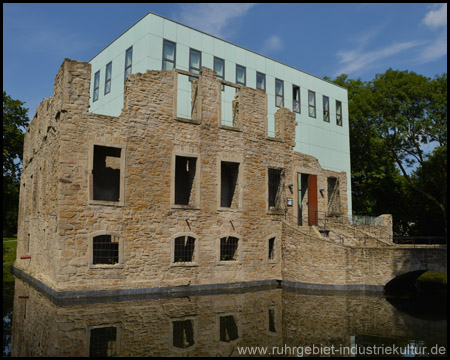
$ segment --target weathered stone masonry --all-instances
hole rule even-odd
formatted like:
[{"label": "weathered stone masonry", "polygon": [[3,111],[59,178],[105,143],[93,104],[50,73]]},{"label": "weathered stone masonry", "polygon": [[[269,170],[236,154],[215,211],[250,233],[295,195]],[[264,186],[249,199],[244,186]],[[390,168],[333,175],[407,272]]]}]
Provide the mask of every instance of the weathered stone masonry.
[{"label": "weathered stone masonry", "polygon": [[[192,84],[196,94],[191,119],[176,118],[177,75],[180,71],[149,71],[132,75],[126,80],[123,111],[118,118],[89,113],[90,64],[66,59],[56,76],[53,97],[43,100],[25,135],[23,170],[21,181],[17,258],[15,268],[57,292],[124,289],[150,289],[191,285],[255,283],[279,280],[333,284],[357,284],[368,279],[347,270],[345,275],[323,262],[329,274],[324,276],[298,261],[312,261],[319,249],[326,252],[328,242],[319,235],[315,239],[317,246],[300,248],[295,239],[302,235],[295,229],[290,231],[289,224],[297,226],[298,173],[317,175],[317,188],[326,190],[317,200],[317,211],[327,213],[327,178],[337,178],[342,215],[347,213],[346,174],[323,170],[315,158],[295,152],[295,114],[282,107],[275,115],[276,138],[267,137],[267,102],[265,92],[240,86],[233,106],[237,115],[233,127],[220,125],[221,85],[236,86],[216,79],[214,72],[206,67]],[[288,197],[292,199],[293,206],[286,206]],[[340,246],[339,252],[350,251]],[[298,272],[300,264],[306,271]]]}]

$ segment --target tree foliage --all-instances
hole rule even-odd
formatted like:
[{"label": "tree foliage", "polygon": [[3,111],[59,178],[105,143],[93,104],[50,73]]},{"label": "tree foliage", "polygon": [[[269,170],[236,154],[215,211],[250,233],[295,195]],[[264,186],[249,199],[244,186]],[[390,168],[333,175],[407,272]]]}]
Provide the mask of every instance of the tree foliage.
[{"label": "tree foliage", "polygon": [[24,103],[18,100],[13,99],[3,91],[3,232],[8,235],[15,234],[17,230],[17,223],[21,166],[21,161],[23,153],[23,148],[24,132],[29,120],[27,115],[28,109],[23,107]]},{"label": "tree foliage", "polygon": [[[432,79],[411,72],[388,69],[384,74],[379,74],[371,81],[351,80],[344,74],[332,81],[348,89],[352,177],[353,208],[356,212],[369,215],[376,215],[382,213],[391,213],[394,217],[395,230],[399,233],[430,231],[430,227],[422,225],[427,221],[434,224],[434,234],[439,227],[441,233],[446,233],[446,219],[447,213],[446,196],[447,188],[446,177],[447,169],[443,154],[447,155],[447,75],[443,74]],[[431,154],[430,148],[438,149]]]}]

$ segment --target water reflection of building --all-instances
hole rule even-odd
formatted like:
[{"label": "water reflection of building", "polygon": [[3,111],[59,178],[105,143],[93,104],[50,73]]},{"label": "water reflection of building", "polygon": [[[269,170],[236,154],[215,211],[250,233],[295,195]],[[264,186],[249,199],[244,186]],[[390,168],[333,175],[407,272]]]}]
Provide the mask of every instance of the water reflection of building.
[{"label": "water reflection of building", "polygon": [[[58,306],[21,280],[16,280],[14,306],[12,356],[177,356],[238,356],[240,347],[267,347],[268,351],[292,351],[301,346],[351,346],[351,339],[362,339],[382,337],[397,341],[401,339],[421,339],[433,345],[437,343],[446,345],[446,320],[432,322],[416,319],[397,310],[381,296],[342,295],[313,295],[291,292],[275,288],[252,292],[129,301]],[[416,330],[428,330],[428,339]]]}]

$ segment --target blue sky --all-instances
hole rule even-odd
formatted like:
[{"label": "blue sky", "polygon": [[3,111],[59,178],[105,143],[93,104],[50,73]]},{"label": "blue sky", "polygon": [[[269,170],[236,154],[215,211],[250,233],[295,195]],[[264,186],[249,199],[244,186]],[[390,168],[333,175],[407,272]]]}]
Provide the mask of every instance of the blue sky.
[{"label": "blue sky", "polygon": [[383,73],[389,68],[412,71],[430,77],[447,71],[447,4],[441,4],[273,4],[47,4],[12,4],[3,4],[3,90],[14,98],[25,102],[31,119],[37,106],[43,98],[52,96],[54,78],[65,57],[87,62],[149,11],[219,37],[319,77],[327,76],[334,78],[344,72],[354,79],[372,80],[377,73]]}]

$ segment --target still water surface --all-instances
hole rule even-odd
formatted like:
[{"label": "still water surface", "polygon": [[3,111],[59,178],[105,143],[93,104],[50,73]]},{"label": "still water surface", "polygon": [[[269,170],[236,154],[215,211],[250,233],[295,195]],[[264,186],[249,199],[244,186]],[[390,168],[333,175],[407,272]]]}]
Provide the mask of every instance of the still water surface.
[{"label": "still water surface", "polygon": [[345,294],[341,292],[309,293],[278,288],[262,289],[236,293],[206,294],[192,296],[113,302],[103,302],[58,306],[21,280],[16,279],[15,286],[11,352],[12,356],[214,356],[264,355],[269,356],[351,356],[358,351],[357,356],[366,355],[423,356],[446,355],[447,339],[447,317],[419,318],[398,309],[380,295]]}]

